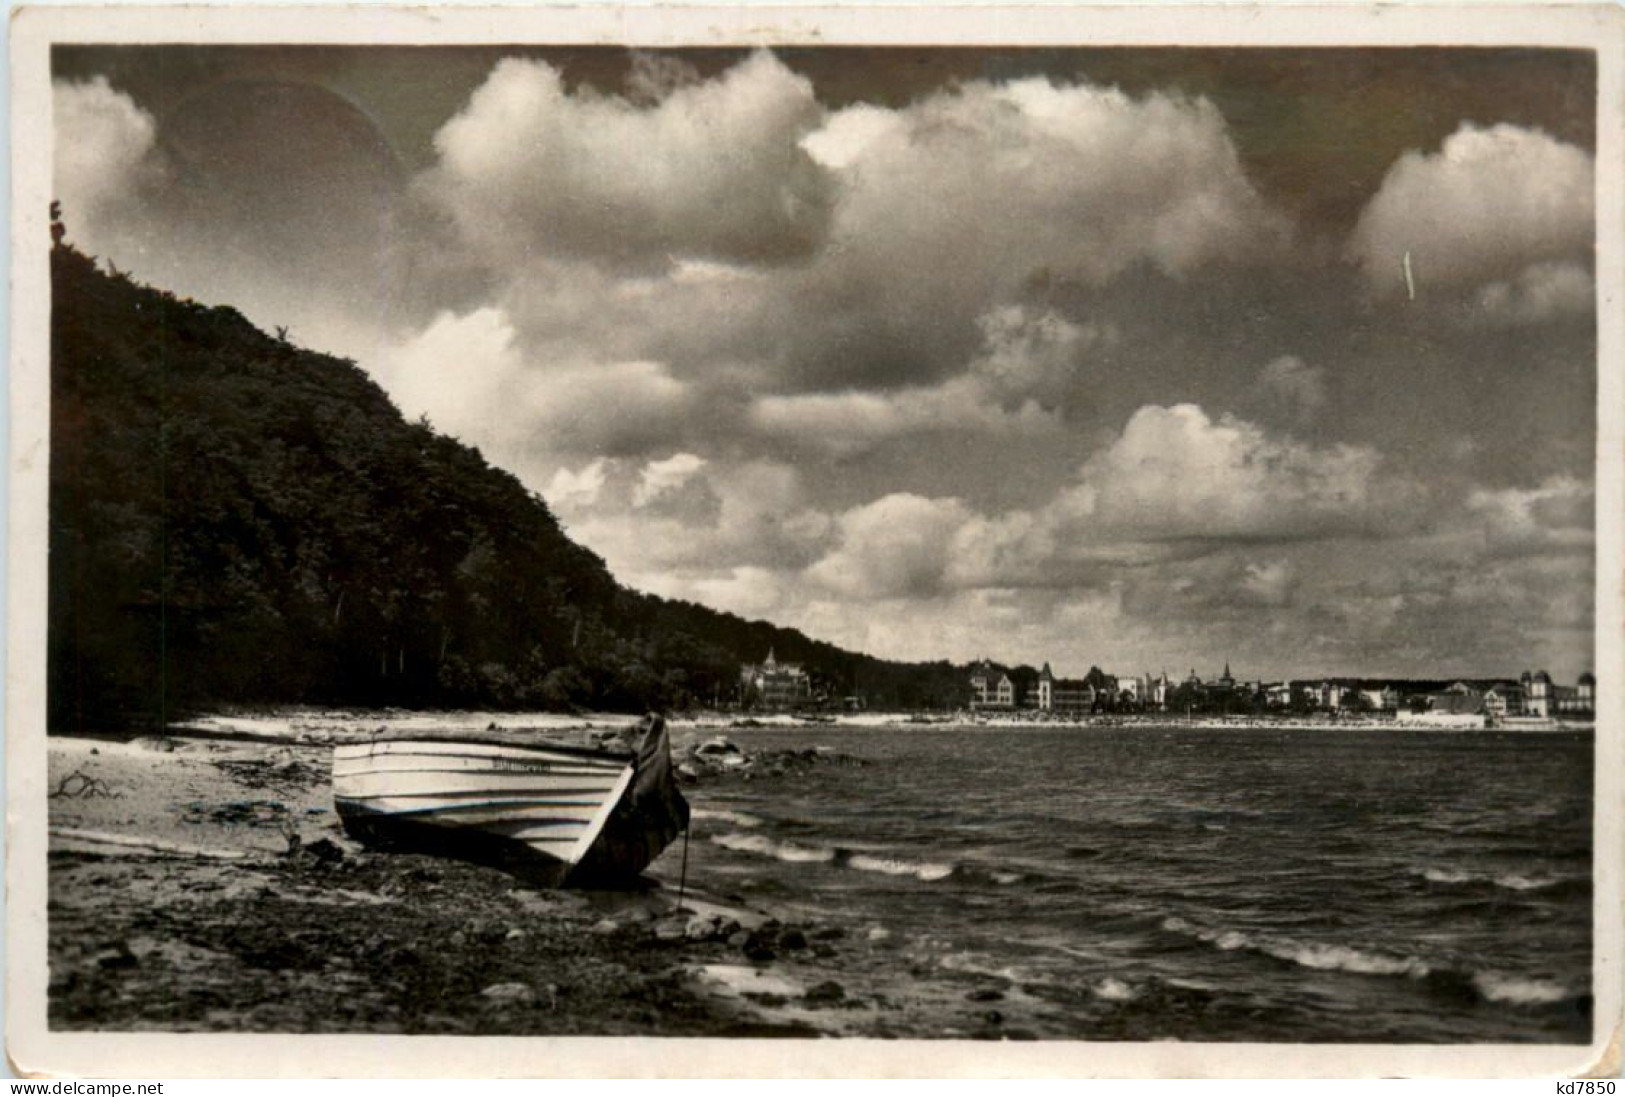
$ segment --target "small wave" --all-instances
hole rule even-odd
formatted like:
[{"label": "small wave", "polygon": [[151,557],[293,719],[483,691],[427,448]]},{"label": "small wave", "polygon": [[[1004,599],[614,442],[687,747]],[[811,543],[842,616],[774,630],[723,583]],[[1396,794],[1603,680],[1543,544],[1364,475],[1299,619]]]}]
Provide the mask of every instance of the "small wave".
[{"label": "small wave", "polygon": [[719,809],[692,808],[690,813],[693,818],[715,820],[746,828],[755,828],[762,825],[762,819],[741,812]]},{"label": "small wave", "polygon": [[1472,874],[1460,870],[1442,869],[1429,867],[1414,871],[1429,882],[1447,884],[1459,884],[1468,882],[1473,879]]},{"label": "small wave", "polygon": [[1262,949],[1268,954],[1308,968],[1319,970],[1340,970],[1360,974],[1387,975],[1403,975],[1415,978],[1425,977],[1431,970],[1428,965],[1415,958],[1390,956],[1367,952],[1346,946],[1312,944],[1303,946],[1268,946]]},{"label": "small wave", "polygon": [[748,852],[771,857],[790,863],[819,863],[835,861],[836,852],[830,849],[776,842],[762,835],[729,833],[711,837],[713,844],[738,852]]},{"label": "small wave", "polygon": [[943,879],[953,874],[954,866],[950,864],[932,863],[919,863],[864,854],[854,854],[845,859],[845,863],[848,867],[861,871],[875,872],[891,876],[912,876],[927,882]]},{"label": "small wave", "polygon": [[1487,971],[1474,974],[1471,981],[1476,990],[1488,1001],[1516,1004],[1549,1004],[1564,1001],[1575,997],[1572,991],[1558,983],[1546,980],[1508,975]]},{"label": "small wave", "polygon": [[991,875],[991,879],[997,884],[1003,886],[1020,882],[1023,878],[1020,873],[994,871]]},{"label": "small wave", "polygon": [[1091,988],[1093,994],[1101,999],[1113,1001],[1128,1001],[1138,997],[1138,992],[1127,983],[1113,977],[1106,977]]},{"label": "small wave", "polygon": [[1561,882],[1555,878],[1549,877],[1534,877],[1510,873],[1495,876],[1492,882],[1499,887],[1519,891],[1539,890],[1551,887]]},{"label": "small wave", "polygon": [[1180,917],[1169,917],[1161,923],[1165,930],[1192,936],[1222,951],[1248,950],[1311,970],[1331,970],[1370,975],[1402,975],[1414,978],[1425,978],[1431,970],[1427,964],[1416,958],[1383,954],[1341,945],[1290,942],[1252,935],[1236,930],[1215,930],[1198,928]]}]

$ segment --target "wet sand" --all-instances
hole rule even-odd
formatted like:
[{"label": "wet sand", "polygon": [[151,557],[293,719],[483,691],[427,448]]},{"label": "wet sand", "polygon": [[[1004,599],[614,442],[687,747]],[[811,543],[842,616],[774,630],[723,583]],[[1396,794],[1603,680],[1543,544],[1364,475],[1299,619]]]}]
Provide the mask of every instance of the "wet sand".
[{"label": "wet sand", "polygon": [[[874,926],[799,923],[783,912],[750,909],[690,877],[683,907],[676,905],[681,844],[656,861],[641,892],[538,891],[497,870],[438,858],[369,851],[345,837],[332,809],[327,745],[264,743],[182,737],[115,742],[54,738],[50,742],[49,1024],[61,1030],[494,1034],[823,1036],[1028,1036],[1002,990],[982,977],[912,982],[890,962],[895,943]],[[703,804],[703,788],[690,788],[690,801]]]}]

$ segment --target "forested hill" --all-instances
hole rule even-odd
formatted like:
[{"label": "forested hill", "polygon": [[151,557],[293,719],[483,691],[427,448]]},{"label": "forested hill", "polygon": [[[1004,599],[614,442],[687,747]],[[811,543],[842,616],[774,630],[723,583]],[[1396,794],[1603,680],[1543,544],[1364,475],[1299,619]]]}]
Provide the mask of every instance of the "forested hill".
[{"label": "forested hill", "polygon": [[155,723],[210,704],[269,703],[630,710],[707,705],[734,695],[741,662],[759,661],[772,646],[781,660],[801,661],[830,695],[864,694],[871,706],[935,707],[962,699],[965,674],[946,663],[906,665],[850,653],[790,630],[627,590],[614,580],[599,557],[568,539],[543,500],[468,446],[404,419],[382,391],[352,362],[302,350],[257,330],[232,308],[200,305],[98,270],[93,260],[61,243],[53,250],[49,683],[52,731]]}]

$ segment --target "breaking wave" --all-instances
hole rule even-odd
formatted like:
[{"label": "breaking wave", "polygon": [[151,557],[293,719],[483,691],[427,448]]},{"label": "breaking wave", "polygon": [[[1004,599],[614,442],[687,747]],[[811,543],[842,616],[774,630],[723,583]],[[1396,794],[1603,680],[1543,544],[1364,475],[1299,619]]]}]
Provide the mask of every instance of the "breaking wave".
[{"label": "breaking wave", "polygon": [[1488,884],[1512,891],[1532,891],[1552,888],[1567,882],[1559,877],[1508,872],[1492,875],[1471,873],[1464,870],[1422,867],[1411,869],[1412,873],[1432,883],[1450,885],[1475,884]]},{"label": "breaking wave", "polygon": [[691,808],[691,817],[698,819],[715,820],[746,828],[755,828],[762,825],[762,820],[746,813],[720,809]]},{"label": "breaking wave", "polygon": [[1162,929],[1194,938],[1223,951],[1246,950],[1314,970],[1379,976],[1399,976],[1427,982],[1432,989],[1449,994],[1471,993],[1484,1001],[1523,1006],[1541,1006],[1580,1001],[1586,996],[1552,980],[1487,971],[1464,972],[1433,966],[1416,957],[1381,953],[1346,946],[1312,942],[1293,943],[1235,930],[1216,930],[1197,927],[1179,916],[1163,919]]},{"label": "breaking wave", "polygon": [[875,872],[891,876],[913,876],[923,881],[932,881],[946,878],[954,873],[955,865],[939,863],[919,863],[864,854],[851,854],[844,861],[845,866],[861,871]]},{"label": "breaking wave", "polygon": [[792,863],[820,863],[831,862],[836,859],[836,851],[828,848],[775,841],[761,834],[728,834],[711,836],[712,843],[732,851],[753,853]]},{"label": "breaking wave", "polygon": [[1427,964],[1416,958],[1383,954],[1342,945],[1288,942],[1232,930],[1201,929],[1178,917],[1169,917],[1161,923],[1164,929],[1196,938],[1223,951],[1247,950],[1313,970],[1331,970],[1374,975],[1402,975],[1414,978],[1426,977],[1431,969]]},{"label": "breaking wave", "polygon": [[1550,1004],[1577,998],[1573,991],[1553,981],[1488,972],[1480,972],[1471,977],[1472,984],[1483,997],[1490,1001],[1517,1004]]}]

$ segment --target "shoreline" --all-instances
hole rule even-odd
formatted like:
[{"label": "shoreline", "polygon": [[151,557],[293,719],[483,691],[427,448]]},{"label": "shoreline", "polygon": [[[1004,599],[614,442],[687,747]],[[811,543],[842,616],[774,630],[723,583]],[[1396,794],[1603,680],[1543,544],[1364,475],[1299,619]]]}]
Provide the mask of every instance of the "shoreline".
[{"label": "shoreline", "polygon": [[880,926],[809,918],[748,903],[690,875],[678,906],[682,841],[667,849],[645,874],[642,891],[535,890],[499,870],[438,857],[372,851],[346,837],[332,809],[326,744],[145,736],[126,740],[52,737],[48,743],[48,1024],[63,1031],[277,1032],[770,1037],[1021,1037],[1020,1011],[988,1009],[1005,991],[985,977],[900,983],[878,971],[895,943]]},{"label": "shoreline", "polygon": [[[1594,732],[1595,722],[1554,719],[1491,726],[1394,718],[1311,716],[1214,716],[1182,718],[1173,714],[1098,714],[1069,719],[1012,714],[860,713],[813,718],[787,713],[690,712],[667,715],[675,746],[685,738],[728,732],[838,729],[922,732],[951,728],[981,728],[989,730],[1030,730],[1175,729],[1328,732],[1366,730],[1420,732],[1544,734]],[[291,740],[324,743],[365,736],[375,729],[467,727],[488,730],[594,731],[634,725],[642,716],[607,712],[568,713],[382,709],[302,708],[293,705],[223,712],[174,723],[165,733],[202,738],[279,743]]]}]

